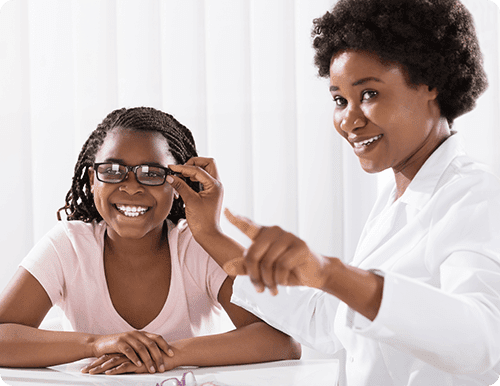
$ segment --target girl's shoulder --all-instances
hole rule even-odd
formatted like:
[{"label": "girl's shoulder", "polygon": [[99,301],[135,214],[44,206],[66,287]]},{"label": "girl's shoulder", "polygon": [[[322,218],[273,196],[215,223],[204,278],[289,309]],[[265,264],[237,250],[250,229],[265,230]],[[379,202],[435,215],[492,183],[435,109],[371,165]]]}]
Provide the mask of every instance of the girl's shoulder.
[{"label": "girl's shoulder", "polygon": [[104,234],[106,230],[106,225],[104,221],[87,223],[78,220],[68,221],[64,219],[60,221],[48,232],[47,236],[55,246],[63,244],[71,244],[75,250],[84,249],[93,245],[98,245],[102,244],[104,238]]},{"label": "girl's shoulder", "polygon": [[106,228],[106,223],[103,221],[98,222],[94,221],[87,223],[82,221],[76,220],[72,221],[62,220],[58,222],[59,228],[65,232],[70,238],[77,237],[100,237],[105,232]]},{"label": "girl's shoulder", "polygon": [[176,244],[180,246],[190,242],[193,238],[193,237],[187,222],[185,219],[181,219],[176,225],[169,220],[167,220],[169,239],[170,242],[175,241]]},{"label": "girl's shoulder", "polygon": [[167,221],[170,247],[173,259],[177,259],[179,261],[180,265],[188,268],[194,264],[203,265],[202,261],[209,259],[208,255],[196,241],[194,238],[186,220],[182,219],[176,225],[169,221]]}]

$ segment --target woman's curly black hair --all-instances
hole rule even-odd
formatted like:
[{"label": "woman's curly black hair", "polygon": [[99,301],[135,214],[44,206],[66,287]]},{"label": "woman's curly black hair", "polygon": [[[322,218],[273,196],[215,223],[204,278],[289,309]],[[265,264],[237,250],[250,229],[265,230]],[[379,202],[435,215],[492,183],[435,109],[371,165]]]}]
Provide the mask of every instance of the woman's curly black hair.
[{"label": "woman's curly black hair", "polygon": [[442,113],[451,126],[455,118],[473,109],[477,98],[487,88],[487,80],[483,67],[482,56],[478,42],[472,17],[467,9],[457,0],[339,0],[330,12],[315,20],[312,32],[315,61],[320,76],[328,77],[332,57],[338,53],[348,49],[365,51],[377,54],[381,60],[399,64],[407,71],[409,83],[416,85],[424,84],[439,91],[437,99]]},{"label": "woman's curly black hair", "polygon": [[[141,131],[159,132],[166,138],[171,153],[178,164],[183,164],[192,157],[196,157],[197,153],[193,136],[189,129],[182,125],[171,115],[149,107],[138,107],[128,109],[124,108],[113,111],[105,118],[91,134],[83,146],[74,170],[72,185],[66,196],[66,205],[57,211],[57,216],[60,220],[59,212],[64,209],[68,220],[80,220],[86,222],[101,221],[102,217],[95,207],[93,195],[91,191],[88,169],[93,166],[96,154],[102,145],[108,132],[117,127]],[[180,197],[174,200],[168,218],[176,225],[180,219],[185,218],[184,200]],[[187,179],[187,184],[196,191],[200,191],[201,186],[198,182],[194,182]]]}]

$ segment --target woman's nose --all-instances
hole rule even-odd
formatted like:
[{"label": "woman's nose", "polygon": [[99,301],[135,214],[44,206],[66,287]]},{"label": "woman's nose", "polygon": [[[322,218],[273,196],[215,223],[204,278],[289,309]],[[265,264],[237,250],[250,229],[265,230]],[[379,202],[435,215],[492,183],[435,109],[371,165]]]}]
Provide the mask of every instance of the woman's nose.
[{"label": "woman's nose", "polygon": [[346,133],[354,131],[365,126],[367,121],[367,120],[361,109],[357,108],[352,108],[347,110],[340,122],[340,129]]}]

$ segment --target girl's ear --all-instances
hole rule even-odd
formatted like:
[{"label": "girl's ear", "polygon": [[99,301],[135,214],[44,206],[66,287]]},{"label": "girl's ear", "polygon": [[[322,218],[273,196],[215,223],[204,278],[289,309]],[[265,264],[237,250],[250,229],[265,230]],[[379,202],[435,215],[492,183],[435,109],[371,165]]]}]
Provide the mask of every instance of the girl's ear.
[{"label": "girl's ear", "polygon": [[89,179],[91,190],[92,194],[93,193],[94,185],[94,171],[93,167],[89,167],[88,170]]}]

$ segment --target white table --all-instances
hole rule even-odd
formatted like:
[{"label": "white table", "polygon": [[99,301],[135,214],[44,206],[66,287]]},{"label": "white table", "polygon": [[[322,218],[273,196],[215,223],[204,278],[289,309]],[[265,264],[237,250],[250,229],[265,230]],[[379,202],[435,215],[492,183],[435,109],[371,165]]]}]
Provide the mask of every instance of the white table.
[{"label": "white table", "polygon": [[180,369],[175,369],[164,373],[154,374],[130,374],[114,376],[81,374],[80,369],[90,361],[85,360],[63,365],[42,369],[22,369],[0,368],[0,376],[5,383],[12,386],[22,385],[27,386],[43,385],[68,386],[93,385],[155,386],[168,378],[175,377],[180,379],[185,371],[192,371],[195,375],[198,384],[211,381],[226,386],[302,386],[307,385],[314,386],[319,385],[323,386],[336,385],[338,377],[338,361],[334,359],[310,359],[308,360],[292,360],[249,365]]}]

